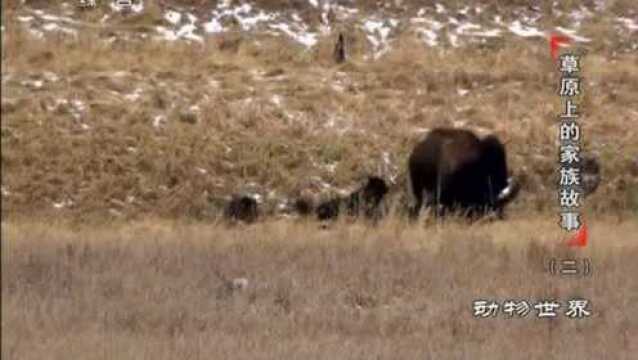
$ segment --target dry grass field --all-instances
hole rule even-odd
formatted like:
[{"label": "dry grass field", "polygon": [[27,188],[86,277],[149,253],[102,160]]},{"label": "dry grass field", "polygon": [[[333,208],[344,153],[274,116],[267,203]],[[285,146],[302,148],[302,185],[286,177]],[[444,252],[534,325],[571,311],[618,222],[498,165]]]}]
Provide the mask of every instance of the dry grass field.
[{"label": "dry grass field", "polygon": [[[453,222],[425,228],[389,220],[376,229],[358,223],[320,231],[314,222],[272,221],[247,227],[228,228],[223,226],[159,221],[149,221],[87,228],[26,222],[3,224],[2,333],[2,356],[7,359],[462,359],[633,359],[638,349],[638,287],[635,237],[638,225],[608,216],[591,226],[591,245],[581,251],[559,246],[562,235],[553,221],[527,217],[471,227]],[[573,320],[562,315],[553,319],[537,318],[533,310],[526,318],[473,318],[472,301],[478,299],[538,301],[542,299],[566,300],[581,297],[591,301],[591,317]],[[553,276],[544,269],[551,258],[590,258],[594,269],[591,277]],[[232,279],[247,279],[245,286],[231,287]]]},{"label": "dry grass field", "polygon": [[[366,57],[370,50],[362,33],[347,28],[349,60],[336,66],[331,59],[334,36],[322,36],[310,51],[281,37],[227,33],[207,36],[203,43],[148,41],[124,34],[144,34],[163,20],[158,1],[148,1],[144,14],[110,21],[109,26],[97,25],[108,8],[80,14],[75,25],[81,30],[75,38],[53,33],[39,39],[21,26],[19,1],[3,0],[1,137],[2,203],[2,359],[599,359],[633,359],[638,351],[638,172],[638,59],[614,33],[613,15],[632,14],[633,0],[618,1],[581,29],[592,40],[583,59],[582,123],[585,152],[597,156],[603,171],[599,189],[585,200],[584,214],[591,231],[586,249],[568,249],[558,224],[557,173],[558,72],[551,62],[546,39],[519,39],[508,34],[483,43],[459,47],[427,47],[409,31],[392,40],[392,50],[373,62]],[[392,196],[402,193],[408,152],[427,130],[437,126],[469,127],[481,134],[495,133],[506,143],[510,168],[523,182],[521,194],[509,208],[507,221],[464,223],[452,219],[439,224],[429,219],[412,225],[393,215],[376,226],[344,219],[323,230],[315,221],[280,217],[275,211],[282,200],[307,192],[323,196],[351,187],[368,173],[393,179]],[[584,319],[557,318],[537,319],[534,310],[525,318],[474,318],[472,300],[566,300],[578,297],[591,300],[591,317]],[[249,226],[231,226],[218,219],[224,196],[247,189],[263,195],[264,220]],[[569,278],[546,271],[551,258],[591,258],[593,276]],[[485,2],[484,18],[502,7],[505,19],[517,17],[513,10],[527,1]],[[542,6],[547,26],[561,24],[565,17],[551,18],[551,6]],[[270,0],[261,5],[276,10],[299,2]],[[56,8],[44,1],[26,1],[33,8]],[[202,5],[202,1],[175,1],[175,5]],[[560,6],[567,10],[579,2],[565,1]],[[441,1],[450,10],[461,2]]]}]

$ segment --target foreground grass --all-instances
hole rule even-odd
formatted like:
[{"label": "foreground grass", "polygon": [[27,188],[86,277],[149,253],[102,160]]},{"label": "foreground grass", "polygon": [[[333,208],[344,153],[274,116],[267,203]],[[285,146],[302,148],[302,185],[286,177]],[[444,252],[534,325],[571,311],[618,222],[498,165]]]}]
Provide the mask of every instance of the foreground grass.
[{"label": "foreground grass", "polygon": [[[2,228],[2,357],[14,359],[202,359],[516,359],[627,359],[638,351],[635,340],[638,335],[638,281],[631,274],[638,272],[636,237],[638,224],[608,217],[591,224],[591,245],[582,251],[563,247],[556,222],[542,217],[470,226],[456,223],[412,227],[391,219],[377,227],[339,224],[323,231],[313,222],[272,221],[245,227],[150,221],[94,227],[27,221],[4,222]],[[556,299],[561,301],[580,296],[592,301],[592,317],[575,321],[561,316],[553,320],[535,318],[534,312],[522,319],[473,319],[471,305],[474,299]],[[591,278],[566,278],[547,274],[543,265],[551,258],[590,257],[595,270]],[[227,282],[244,277],[249,285],[235,290]]]}]

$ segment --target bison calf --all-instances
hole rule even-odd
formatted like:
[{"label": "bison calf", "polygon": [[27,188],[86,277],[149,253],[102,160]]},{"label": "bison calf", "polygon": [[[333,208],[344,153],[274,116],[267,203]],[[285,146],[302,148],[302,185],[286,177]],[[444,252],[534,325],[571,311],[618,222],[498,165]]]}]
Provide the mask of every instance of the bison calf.
[{"label": "bison calf", "polygon": [[358,216],[362,213],[366,218],[373,219],[380,217],[380,208],[381,202],[389,190],[384,180],[378,177],[369,177],[365,185],[355,191],[345,198],[335,198],[322,203],[316,208],[316,213],[319,220],[326,220],[333,219],[338,217],[341,209],[344,208],[349,216]]},{"label": "bison calf", "polygon": [[258,210],[257,201],[253,198],[249,196],[243,195],[234,195],[230,201],[227,205],[224,212],[225,218],[236,221],[242,221],[248,223],[252,223],[257,219],[258,215]]}]

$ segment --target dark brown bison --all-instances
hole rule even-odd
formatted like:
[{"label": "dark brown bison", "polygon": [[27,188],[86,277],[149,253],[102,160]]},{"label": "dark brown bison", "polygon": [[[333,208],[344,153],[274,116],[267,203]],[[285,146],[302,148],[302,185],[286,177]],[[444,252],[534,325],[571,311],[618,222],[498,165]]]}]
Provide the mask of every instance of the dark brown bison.
[{"label": "dark brown bison", "polygon": [[388,192],[389,188],[384,180],[378,177],[373,176],[368,178],[366,183],[347,197],[342,197],[331,199],[320,204],[316,209],[316,213],[319,220],[325,220],[334,219],[339,216],[341,209],[345,209],[348,215],[353,216],[358,216],[362,214],[369,219],[378,219],[381,214],[381,202],[383,198]]},{"label": "dark brown bison", "polygon": [[449,211],[459,211],[471,217],[494,212],[502,219],[504,206],[514,198],[520,189],[519,183],[509,178],[504,145],[493,135],[480,139],[472,132],[464,129],[438,128],[431,131],[414,149],[409,158],[408,180],[416,202],[410,210],[410,217],[413,219],[417,217],[423,204],[429,207],[433,206],[435,215],[442,215]]},{"label": "dark brown bison", "polygon": [[247,223],[252,223],[257,219],[258,215],[258,205],[256,200],[252,197],[245,195],[234,195],[230,201],[227,205],[224,212],[224,216],[228,219],[234,221],[241,221]]}]

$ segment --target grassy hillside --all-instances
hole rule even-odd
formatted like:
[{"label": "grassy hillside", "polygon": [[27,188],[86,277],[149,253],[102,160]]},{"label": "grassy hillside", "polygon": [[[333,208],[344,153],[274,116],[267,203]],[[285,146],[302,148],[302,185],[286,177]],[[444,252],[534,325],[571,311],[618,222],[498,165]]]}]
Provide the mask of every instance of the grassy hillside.
[{"label": "grassy hillside", "polygon": [[[426,48],[408,33],[394,41],[392,50],[376,61],[364,61],[365,47],[355,48],[347,64],[333,65],[331,58],[333,37],[323,37],[315,48],[308,50],[280,37],[250,37],[230,34],[207,37],[205,44],[146,41],[93,41],[103,29],[84,28],[76,40],[60,37],[36,38],[5,16],[2,113],[3,216],[40,213],[83,218],[116,214],[127,218],[148,215],[207,218],[215,214],[217,199],[249,187],[265,196],[268,209],[302,191],[347,190],[368,173],[384,175],[402,185],[405,158],[426,129],[436,126],[460,126],[497,134],[506,142],[511,169],[524,178],[524,192],[516,207],[551,212],[556,212],[557,115],[561,110],[557,93],[558,75],[549,58],[547,42],[507,40],[497,47]],[[638,206],[638,155],[637,60],[634,54],[610,54],[606,49],[589,52],[584,58],[583,126],[585,150],[598,156],[603,168],[603,182],[598,192],[587,200],[588,206],[599,211],[635,211]]]}]

